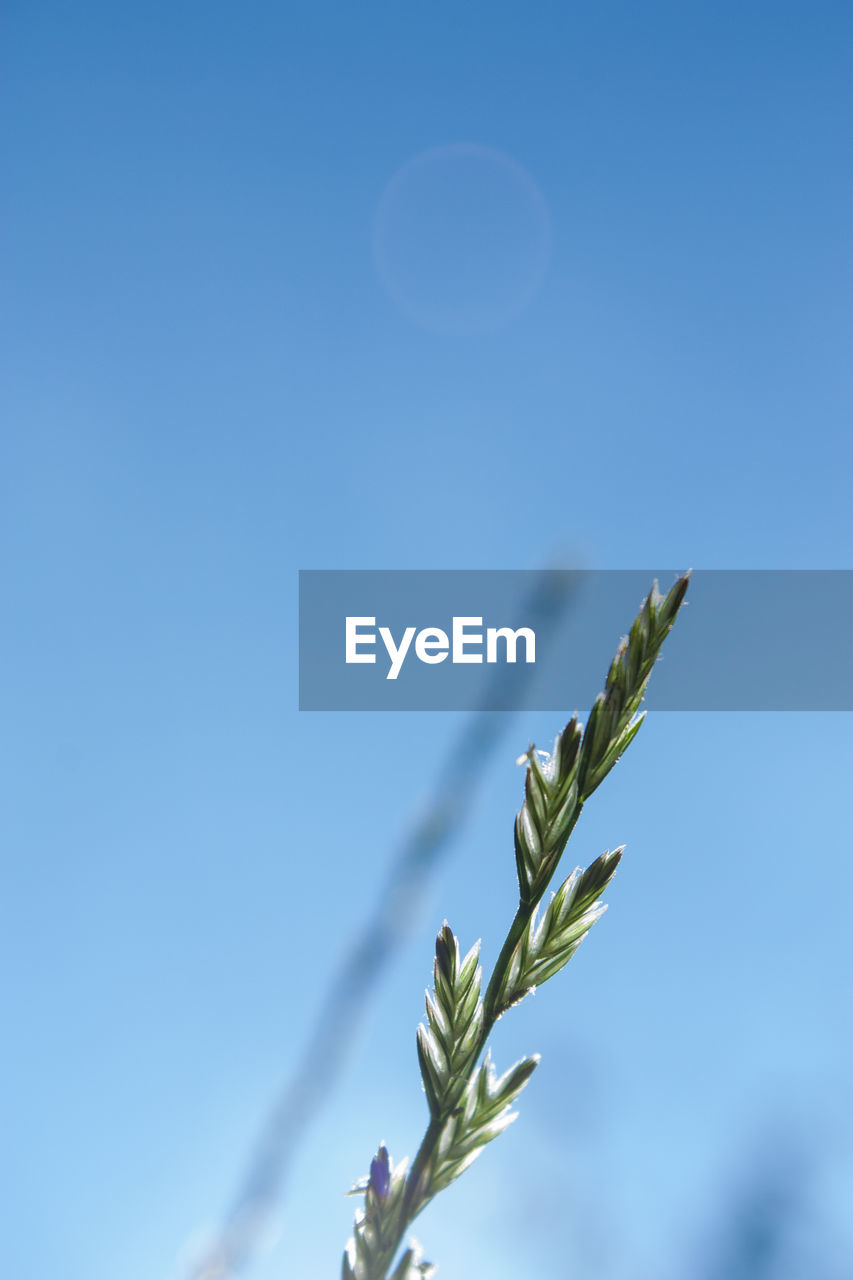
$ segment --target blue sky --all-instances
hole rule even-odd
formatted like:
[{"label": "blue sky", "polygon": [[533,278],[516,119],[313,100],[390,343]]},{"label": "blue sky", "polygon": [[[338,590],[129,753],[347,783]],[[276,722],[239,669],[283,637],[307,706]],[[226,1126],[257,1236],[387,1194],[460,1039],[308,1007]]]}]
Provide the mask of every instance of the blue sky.
[{"label": "blue sky", "polygon": [[[4,1023],[12,1031],[5,1069],[4,1271],[20,1280],[182,1280],[180,1250],[227,1207],[261,1121],[296,1058],[326,981],[374,898],[395,842],[419,808],[460,721],[457,716],[301,715],[296,710],[296,570],[309,567],[533,567],[559,556],[608,567],[850,567],[851,11],[845,4],[370,5],[223,5],[10,4],[3,22],[5,350],[2,518],[5,571]],[[846,1019],[850,745],[845,715],[654,716],[577,831],[579,862],[624,839],[631,852],[610,894],[612,909],[566,975],[499,1029],[498,1053],[544,1052],[517,1124],[419,1228],[444,1277],[553,1275],[555,1251],[567,1250],[566,1274],[609,1280],[701,1280],[743,1180],[793,1150],[802,1222],[788,1269],[837,1280],[853,1180],[846,1088],[853,1047]],[[511,820],[522,782],[513,757],[561,726],[556,713],[512,718],[468,821],[372,1011],[347,1076],[317,1126],[282,1211],[281,1234],[251,1273],[311,1280],[334,1273],[354,1206],[340,1197],[381,1139],[412,1150],[423,1119],[412,1043],[434,930],[444,916],[493,956],[512,906]],[[389,248],[401,290],[440,309],[425,325],[390,296],[376,262],[377,219],[392,200]],[[432,148],[448,149],[400,195],[400,173]],[[456,306],[496,314],[461,335],[447,319]],[[500,308],[524,289],[548,249],[536,294],[506,319]]]}]

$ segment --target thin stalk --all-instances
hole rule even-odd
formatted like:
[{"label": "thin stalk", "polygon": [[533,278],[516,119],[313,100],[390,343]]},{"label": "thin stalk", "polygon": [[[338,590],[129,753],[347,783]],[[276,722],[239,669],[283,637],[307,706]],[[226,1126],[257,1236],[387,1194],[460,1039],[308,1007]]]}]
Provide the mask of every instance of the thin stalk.
[{"label": "thin stalk", "polygon": [[[492,1030],[503,1011],[499,1006],[499,996],[507,977],[511,961],[517,945],[527,929],[544,893],[533,902],[520,904],[492,972],[484,999],[484,1021],[476,1052],[476,1059],[480,1059]],[[392,1260],[408,1229],[428,1202],[418,1203],[423,1175],[435,1151],[448,1115],[438,1115],[431,1119],[415,1157],[408,1178],[399,1227],[392,1255]],[[388,1266],[383,1275],[375,1280],[387,1280]]]},{"label": "thin stalk", "polygon": [[[479,1060],[491,1032],[501,1012],[496,1006],[499,993],[507,976],[512,956],[518,942],[523,935],[538,904],[538,900],[529,904],[520,904],[492,973],[484,1000],[484,1024],[477,1044],[476,1057]],[[418,1203],[422,1178],[439,1142],[444,1125],[449,1116],[439,1114],[431,1119],[415,1157],[408,1177],[399,1226],[391,1257],[392,1261],[409,1227],[428,1202]],[[387,1280],[389,1262],[382,1277],[375,1280]]]}]

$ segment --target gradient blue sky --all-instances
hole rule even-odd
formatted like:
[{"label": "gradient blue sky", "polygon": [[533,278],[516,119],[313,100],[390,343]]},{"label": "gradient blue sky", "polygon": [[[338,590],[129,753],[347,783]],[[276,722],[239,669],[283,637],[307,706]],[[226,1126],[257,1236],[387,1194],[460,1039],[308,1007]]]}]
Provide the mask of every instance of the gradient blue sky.
[{"label": "gradient blue sky", "polygon": [[[843,3],[339,5],[81,4],[9,3],[3,20],[5,381],[2,485],[4,696],[4,1113],[3,1272],[20,1280],[174,1280],[186,1241],[226,1207],[266,1109],[295,1059],[326,977],[371,903],[394,841],[424,798],[459,718],[296,713],[296,573],[299,567],[534,567],[558,554],[600,566],[851,567],[851,8]],[[847,716],[654,716],[577,831],[579,861],[627,839],[630,854],[610,895],[611,911],[564,978],[498,1028],[503,1060],[540,1048],[545,1058],[515,1127],[419,1228],[444,1280],[559,1274],[607,1280],[706,1280],[708,1245],[752,1166],[794,1159],[803,1218],[795,1249],[824,1251],[809,1280],[838,1280],[853,1188],[848,1094],[853,1052],[849,1023],[849,721]],[[354,1205],[340,1197],[383,1137],[400,1153],[415,1147],[423,1116],[412,1046],[434,929],[444,916],[493,956],[512,908],[511,822],[521,782],[514,755],[561,726],[556,713],[507,719],[505,748],[397,966],[284,1206],[280,1238],[251,1272],[260,1280],[334,1276]],[[375,264],[376,215],[393,176],[426,149],[463,143],[502,152],[531,176],[549,228],[548,263],[537,295],[506,324],[461,335],[423,326],[390,298]],[[445,161],[398,205],[391,244],[404,286],[441,307],[488,305],[537,261],[540,205],[501,170]]]}]

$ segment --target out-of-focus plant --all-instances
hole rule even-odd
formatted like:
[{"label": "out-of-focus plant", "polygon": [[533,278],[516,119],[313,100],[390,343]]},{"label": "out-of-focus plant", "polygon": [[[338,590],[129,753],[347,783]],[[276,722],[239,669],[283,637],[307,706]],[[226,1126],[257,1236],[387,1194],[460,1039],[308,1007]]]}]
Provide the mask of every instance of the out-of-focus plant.
[{"label": "out-of-focus plant", "polygon": [[437,935],[433,993],[426,996],[426,1022],[418,1028],[417,1044],[421,1075],[431,1118],[411,1168],[405,1159],[395,1165],[383,1145],[372,1160],[368,1176],[351,1190],[365,1199],[343,1257],[342,1280],[416,1280],[434,1273],[413,1241],[394,1264],[409,1226],[436,1194],[453,1182],[516,1117],[511,1107],[539,1062],[538,1055],[526,1057],[497,1077],[485,1045],[497,1019],[565,966],[606,908],[598,901],[617,869],[624,847],[603,853],[585,870],[576,868],[541,910],[541,905],[583,807],[638,732],[644,716],[639,709],[654,665],[684,598],[690,575],[682,576],[664,597],[655,583],[628,634],[621,641],[585,727],[574,717],[557,737],[550,755],[531,746],[519,762],[526,763],[525,797],[515,823],[515,852],[520,902],[484,994],[478,942],[463,956],[457,939],[446,923]]}]

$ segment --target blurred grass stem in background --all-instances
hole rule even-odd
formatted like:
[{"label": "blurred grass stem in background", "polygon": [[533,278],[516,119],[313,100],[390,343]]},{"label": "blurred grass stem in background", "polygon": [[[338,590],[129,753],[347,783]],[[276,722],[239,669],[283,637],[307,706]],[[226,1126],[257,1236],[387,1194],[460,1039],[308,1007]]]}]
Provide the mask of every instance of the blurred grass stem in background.
[{"label": "blurred grass stem in background", "polygon": [[[415,821],[396,852],[372,914],[344,954],[323,998],[311,1032],[290,1079],[267,1120],[253,1156],[223,1224],[186,1272],[187,1280],[226,1280],[246,1269],[277,1206],[310,1126],[328,1100],[342,1073],[373,994],[407,934],[432,872],[446,855],[469,812],[485,770],[507,722],[506,714],[493,711],[521,692],[535,671],[521,662],[492,671],[483,691],[481,708],[467,718],[440,771],[422,816]],[[576,578],[543,568],[523,606],[523,614],[534,626],[543,653],[561,618],[573,602]]]}]

